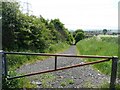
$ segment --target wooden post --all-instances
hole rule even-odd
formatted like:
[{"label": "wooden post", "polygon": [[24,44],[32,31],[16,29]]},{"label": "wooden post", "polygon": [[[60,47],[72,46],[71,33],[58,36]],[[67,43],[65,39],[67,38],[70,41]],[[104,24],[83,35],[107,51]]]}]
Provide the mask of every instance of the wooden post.
[{"label": "wooden post", "polygon": [[117,67],[118,57],[113,56],[115,57],[112,58],[112,62],[111,73],[110,85],[110,89],[115,89],[116,80],[117,72]]},{"label": "wooden post", "polygon": [[55,71],[57,68],[57,56],[55,56]]}]

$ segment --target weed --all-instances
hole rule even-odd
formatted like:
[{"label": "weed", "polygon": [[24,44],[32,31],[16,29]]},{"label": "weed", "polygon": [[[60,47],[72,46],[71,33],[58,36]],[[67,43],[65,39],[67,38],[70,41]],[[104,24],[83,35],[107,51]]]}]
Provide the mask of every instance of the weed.
[{"label": "weed", "polygon": [[[29,80],[25,78],[16,79],[8,80],[3,76],[2,79],[2,88],[6,90],[13,89],[15,89],[16,88],[16,90],[17,90],[17,88],[31,88],[36,88],[36,85],[35,84],[31,84]],[[9,73],[10,77],[18,75],[17,74],[17,73],[13,71],[12,71],[10,72]]]},{"label": "weed", "polygon": [[68,79],[65,81],[69,84],[74,84],[74,80],[72,79]]},{"label": "weed", "polygon": [[53,87],[48,83],[54,81],[55,80],[55,76],[52,74],[49,73],[45,74],[39,75],[42,82],[42,87],[44,88],[48,88]]},{"label": "weed", "polygon": [[64,87],[68,84],[64,81],[63,82],[62,81],[60,85]]},{"label": "weed", "polygon": [[70,84],[74,84],[74,80],[72,79],[70,79],[66,78],[68,79],[63,79],[65,80],[61,82],[60,85],[64,87]]}]

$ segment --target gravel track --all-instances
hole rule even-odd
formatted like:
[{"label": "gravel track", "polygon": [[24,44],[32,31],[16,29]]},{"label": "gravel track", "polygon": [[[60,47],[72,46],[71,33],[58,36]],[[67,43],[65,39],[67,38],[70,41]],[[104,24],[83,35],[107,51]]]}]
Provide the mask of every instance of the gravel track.
[{"label": "gravel track", "polygon": [[[39,88],[47,87],[52,88],[100,88],[103,83],[107,83],[110,82],[110,77],[103,74],[102,74],[94,69],[93,69],[91,65],[88,66],[78,67],[65,70],[58,71],[46,74],[37,75],[33,76],[27,77],[31,82],[32,83],[36,83]],[[28,73],[40,71],[44,70],[53,69],[54,67],[54,57],[51,57],[43,61],[38,61],[32,64],[27,64],[21,67],[16,71],[21,74],[22,73]],[[75,64],[84,63],[80,58],[68,57],[58,57],[57,60],[57,67],[61,67]],[[76,46],[71,46],[69,49],[62,53],[63,54],[72,54],[76,55]]]}]

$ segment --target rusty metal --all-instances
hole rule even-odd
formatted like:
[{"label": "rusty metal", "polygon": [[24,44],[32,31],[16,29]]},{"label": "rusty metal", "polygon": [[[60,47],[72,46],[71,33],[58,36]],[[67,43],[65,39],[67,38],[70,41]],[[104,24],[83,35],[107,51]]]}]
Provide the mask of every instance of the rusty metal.
[{"label": "rusty metal", "polygon": [[17,52],[5,52],[3,53],[8,54],[21,55],[31,55],[44,56],[52,56],[65,57],[72,57],[85,58],[98,58],[109,59],[107,58],[112,59],[112,56],[105,56],[91,55],[79,55],[65,54],[56,54],[42,53],[31,53]]},{"label": "rusty metal", "polygon": [[29,76],[40,74],[51,72],[56,71],[67,69],[77,67],[88,65],[99,63],[103,62],[110,61],[110,59],[104,59],[106,60],[101,60],[90,62],[89,62],[82,64],[78,64],[70,66],[64,67],[59,68],[50,70],[43,71],[31,73],[19,76],[12,77],[6,78],[9,80],[13,79],[18,78]]}]

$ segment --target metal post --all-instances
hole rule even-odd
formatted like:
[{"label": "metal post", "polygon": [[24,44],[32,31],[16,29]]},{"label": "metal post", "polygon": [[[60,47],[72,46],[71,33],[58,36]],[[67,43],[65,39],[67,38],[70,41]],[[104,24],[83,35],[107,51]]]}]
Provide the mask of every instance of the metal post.
[{"label": "metal post", "polygon": [[115,57],[115,55],[112,59],[112,63],[111,74],[110,85],[110,89],[115,89],[116,78],[117,74],[117,67],[118,57]]},{"label": "metal post", "polygon": [[55,71],[57,68],[57,56],[55,56]]},{"label": "metal post", "polygon": [[3,53],[3,58],[2,63],[3,61],[2,65],[3,63],[3,69],[5,70],[3,70],[5,77],[8,75],[7,70],[7,62],[6,55],[7,54]]}]

